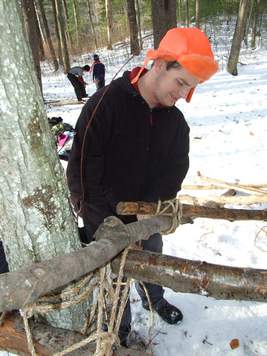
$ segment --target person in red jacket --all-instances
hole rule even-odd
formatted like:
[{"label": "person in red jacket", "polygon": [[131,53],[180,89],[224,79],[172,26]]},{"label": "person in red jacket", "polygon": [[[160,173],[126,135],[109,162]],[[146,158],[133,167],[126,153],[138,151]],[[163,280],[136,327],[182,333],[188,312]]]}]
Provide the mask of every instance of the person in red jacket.
[{"label": "person in red jacket", "polygon": [[[184,99],[189,103],[197,85],[209,79],[218,69],[208,40],[205,34],[196,28],[175,28],[168,31],[161,41],[157,50],[148,50],[144,65],[140,68],[136,68],[130,72],[126,71],[122,77],[111,82],[108,88],[97,91],[85,105],[76,124],[74,141],[67,170],[68,183],[74,208],[82,217],[84,221],[88,244],[94,239],[94,232],[107,216],[116,215],[116,204],[121,201],[141,201],[156,202],[175,198],[187,173],[189,165],[189,128],[182,113],[175,105],[177,100]],[[165,321],[170,324],[176,324],[182,321],[183,315],[181,311],[165,299],[163,287],[146,282],[146,288],[148,292],[153,310]],[[130,303],[128,302],[125,308],[119,332],[121,345],[127,345],[127,336],[131,328],[131,316]],[[162,253],[162,234],[156,233],[141,243],[145,250]],[[149,310],[149,304],[141,285],[136,286],[141,297],[143,307]],[[137,220],[135,216],[118,216],[126,224]],[[149,60],[153,60],[153,65],[149,71],[145,68]]]},{"label": "person in red jacket", "polygon": [[67,77],[73,86],[78,101],[82,101],[82,98],[87,97],[85,86],[88,83],[86,83],[83,78],[84,71],[89,72],[90,70],[90,66],[88,65],[82,66],[84,67],[77,66],[70,68],[69,73],[68,71]]}]

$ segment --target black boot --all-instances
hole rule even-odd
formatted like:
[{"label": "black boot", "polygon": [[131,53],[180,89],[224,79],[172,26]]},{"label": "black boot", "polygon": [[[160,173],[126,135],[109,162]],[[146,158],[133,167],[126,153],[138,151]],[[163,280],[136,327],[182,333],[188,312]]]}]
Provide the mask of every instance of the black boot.
[{"label": "black boot", "polygon": [[[183,315],[182,313],[178,308],[171,304],[163,298],[157,302],[153,304],[152,305],[152,309],[156,311],[161,318],[166,322],[170,324],[176,324],[181,323],[182,319],[183,319]],[[142,306],[147,310],[150,310],[148,301],[145,298],[142,302]]]}]

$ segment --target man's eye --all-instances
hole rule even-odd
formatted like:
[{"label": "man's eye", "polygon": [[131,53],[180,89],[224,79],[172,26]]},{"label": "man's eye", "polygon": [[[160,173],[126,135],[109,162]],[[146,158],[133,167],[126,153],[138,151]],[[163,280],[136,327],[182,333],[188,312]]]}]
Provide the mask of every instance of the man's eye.
[{"label": "man's eye", "polygon": [[184,84],[182,81],[178,80],[177,79],[177,84],[181,86],[185,85]]}]

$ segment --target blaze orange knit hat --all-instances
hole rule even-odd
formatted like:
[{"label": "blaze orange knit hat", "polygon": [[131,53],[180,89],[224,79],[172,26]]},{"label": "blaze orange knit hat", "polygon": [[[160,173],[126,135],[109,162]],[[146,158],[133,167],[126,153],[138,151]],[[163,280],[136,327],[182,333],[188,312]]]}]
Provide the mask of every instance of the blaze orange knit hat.
[{"label": "blaze orange knit hat", "polygon": [[[209,79],[218,69],[218,65],[214,58],[208,38],[200,29],[191,27],[193,28],[174,28],[168,31],[161,41],[157,50],[148,50],[146,56],[144,63],[138,74],[132,81],[132,83],[137,82],[143,70],[149,61],[150,60],[154,60],[158,58],[168,61],[177,61],[191,74],[198,79],[201,83]],[[190,102],[194,89],[191,89],[185,101]]]}]

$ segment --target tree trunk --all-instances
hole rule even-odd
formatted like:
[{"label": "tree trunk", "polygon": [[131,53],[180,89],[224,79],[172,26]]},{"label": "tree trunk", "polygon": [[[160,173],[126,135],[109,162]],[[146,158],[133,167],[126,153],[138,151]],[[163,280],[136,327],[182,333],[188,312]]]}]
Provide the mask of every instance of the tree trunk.
[{"label": "tree trunk", "polygon": [[54,68],[54,70],[57,71],[59,67],[54,48],[51,38],[50,30],[48,24],[46,16],[44,7],[43,0],[38,0],[39,7],[42,20],[46,37],[50,53],[53,62]]},{"label": "tree trunk", "polygon": [[177,26],[176,11],[176,0],[152,0],[152,21],[154,40],[154,47],[157,48],[160,41],[167,31],[172,28]]},{"label": "tree trunk", "polygon": [[64,72],[66,73],[69,71],[70,67],[70,62],[69,55],[66,38],[66,28],[63,4],[62,5],[62,0],[55,0],[57,18],[58,20],[59,33],[60,37],[60,41],[62,48],[62,56],[63,60]]},{"label": "tree trunk", "polygon": [[[1,33],[1,48],[0,65],[3,70],[0,79],[1,86],[0,97],[0,102],[5,104],[4,116],[0,128],[1,144],[0,165],[0,214],[1,218],[0,235],[8,262],[10,271],[21,270],[32,263],[42,261],[64,253],[73,251],[80,248],[80,244],[75,223],[68,202],[66,185],[64,179],[63,170],[57,157],[55,144],[49,128],[33,65],[30,59],[30,51],[24,38],[16,0],[1,0],[0,5],[0,22],[3,27],[10,29]],[[79,328],[86,316],[80,312],[85,306],[68,310],[64,313],[53,313],[49,314],[49,320],[55,325],[67,328]],[[8,58],[11,71],[6,72],[6,58]],[[20,294],[19,287],[16,293]]]},{"label": "tree trunk", "polygon": [[96,34],[95,29],[95,27],[93,21],[91,9],[90,2],[90,0],[87,0],[87,4],[88,10],[89,19],[90,23],[93,36],[95,45],[95,49],[99,48],[98,47]]},{"label": "tree trunk", "polygon": [[44,61],[45,59],[45,51],[44,47],[46,43],[46,39],[44,34],[43,31],[42,21],[41,21],[39,12],[38,11],[36,0],[34,2],[35,6],[34,7],[37,21],[38,27],[39,46],[40,60],[40,61]]},{"label": "tree trunk", "polygon": [[39,43],[40,39],[38,33],[38,23],[35,10],[34,3],[32,0],[22,0],[22,5],[23,11],[25,16],[27,36],[31,49],[35,70],[38,80],[39,86],[42,93],[41,69],[40,66],[40,50],[39,52],[40,47]]},{"label": "tree trunk", "polygon": [[189,7],[189,3],[188,0],[184,0],[185,12],[185,21],[186,27],[189,27],[190,23]]},{"label": "tree trunk", "polygon": [[54,16],[55,30],[57,40],[58,50],[58,54],[59,64],[63,66],[63,58],[62,47],[60,37],[59,26],[57,16],[56,4],[56,0],[52,0],[53,16]]},{"label": "tree trunk", "polygon": [[110,0],[105,0],[106,17],[107,29],[107,48],[111,50],[112,48],[112,39],[113,25],[112,8],[112,1]]},{"label": "tree trunk", "polygon": [[[32,265],[25,269],[0,275],[0,311],[17,309],[33,303],[41,296],[55,289],[60,288],[88,273],[104,265],[120,253],[124,248],[141,239],[146,239],[154,233],[159,232],[167,228],[169,224],[169,218],[161,216],[124,225],[120,220],[114,217],[109,217],[99,228],[96,233],[96,240],[87,247],[66,255],[57,257],[47,261]],[[125,274],[144,281],[165,285],[177,291],[203,294],[212,296],[216,298],[267,301],[267,275],[266,270],[245,269],[208,264],[204,262],[184,260],[179,258],[141,251],[130,251],[126,259]],[[114,272],[118,272],[121,257],[120,255],[113,263]],[[16,293],[19,288],[20,293]]]},{"label": "tree trunk", "polygon": [[143,48],[142,31],[141,16],[140,11],[139,0],[136,0],[137,17],[138,28],[139,38],[139,45],[141,51]]},{"label": "tree trunk", "polygon": [[198,28],[200,28],[200,0],[195,0],[195,24],[197,25],[194,25]]},{"label": "tree trunk", "polygon": [[239,10],[236,25],[234,34],[231,47],[230,53],[227,66],[227,71],[231,74],[235,76],[238,75],[237,66],[240,51],[241,47],[241,43],[244,37],[244,33],[245,31],[248,14],[249,9],[250,5],[250,0],[240,0],[239,6]]},{"label": "tree trunk", "polygon": [[127,0],[127,14],[129,26],[130,36],[130,42],[131,54],[135,55],[139,55],[140,53],[140,49],[138,39],[138,30],[136,17],[135,4],[135,0]]},{"label": "tree trunk", "polygon": [[77,0],[73,0],[73,9],[75,25],[76,39],[76,48],[78,51],[79,54],[81,50],[80,35],[80,19],[79,6],[77,2]]},{"label": "tree trunk", "polygon": [[260,0],[256,0],[254,1],[255,3],[253,16],[252,25],[251,43],[251,48],[254,49],[256,48],[256,41],[257,31],[257,27],[259,16],[259,12]]}]

